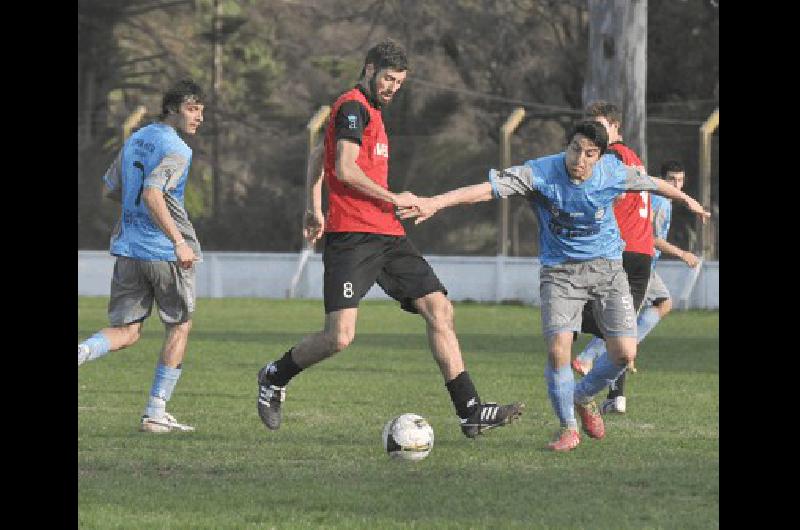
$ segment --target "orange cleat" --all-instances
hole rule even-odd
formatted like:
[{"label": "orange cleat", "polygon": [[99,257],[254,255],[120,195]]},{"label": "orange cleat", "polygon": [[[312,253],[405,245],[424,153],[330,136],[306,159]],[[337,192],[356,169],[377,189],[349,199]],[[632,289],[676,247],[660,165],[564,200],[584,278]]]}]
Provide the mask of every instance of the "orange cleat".
[{"label": "orange cleat", "polygon": [[597,405],[593,399],[588,402],[583,404],[575,402],[575,409],[580,418],[583,430],[590,437],[597,439],[602,439],[605,434],[604,422]]},{"label": "orange cleat", "polygon": [[577,431],[568,427],[564,427],[556,433],[554,439],[547,445],[548,449],[558,452],[566,452],[575,448],[580,442],[580,437]]}]

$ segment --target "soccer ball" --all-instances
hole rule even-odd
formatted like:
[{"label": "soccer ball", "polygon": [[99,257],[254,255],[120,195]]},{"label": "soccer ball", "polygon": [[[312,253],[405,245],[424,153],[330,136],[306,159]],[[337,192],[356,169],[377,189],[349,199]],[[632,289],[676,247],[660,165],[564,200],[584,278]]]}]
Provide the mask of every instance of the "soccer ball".
[{"label": "soccer ball", "polygon": [[382,435],[384,450],[393,458],[414,461],[422,460],[431,452],[434,442],[434,434],[432,428],[425,418],[413,413],[405,413],[388,421],[384,427]]}]

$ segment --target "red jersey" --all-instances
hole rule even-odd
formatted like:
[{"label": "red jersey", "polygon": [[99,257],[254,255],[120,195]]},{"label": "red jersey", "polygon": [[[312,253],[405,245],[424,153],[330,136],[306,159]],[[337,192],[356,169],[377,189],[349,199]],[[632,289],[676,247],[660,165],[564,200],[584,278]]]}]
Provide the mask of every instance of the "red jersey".
[{"label": "red jersey", "polygon": [[334,103],[326,130],[324,144],[324,162],[325,178],[329,191],[329,206],[325,228],[325,232],[362,232],[401,236],[405,234],[405,230],[395,215],[395,209],[392,203],[370,197],[340,182],[336,174],[336,120],[343,103],[356,101],[367,110],[368,116],[349,115],[339,118],[349,120],[354,127],[362,117],[365,124],[361,133],[361,144],[356,163],[366,176],[385,189],[388,189],[388,169],[389,153],[388,140],[383,124],[381,111],[370,103],[362,91],[357,87],[341,95]]},{"label": "red jersey", "polygon": [[[654,256],[654,249],[653,230],[651,218],[651,204],[649,192],[645,191],[637,192],[633,191],[622,194],[614,204],[614,213],[620,230],[621,236],[625,243],[624,251],[645,254]],[[635,152],[621,142],[616,142],[609,145],[609,148],[617,153],[625,165],[634,166],[644,166]]]}]

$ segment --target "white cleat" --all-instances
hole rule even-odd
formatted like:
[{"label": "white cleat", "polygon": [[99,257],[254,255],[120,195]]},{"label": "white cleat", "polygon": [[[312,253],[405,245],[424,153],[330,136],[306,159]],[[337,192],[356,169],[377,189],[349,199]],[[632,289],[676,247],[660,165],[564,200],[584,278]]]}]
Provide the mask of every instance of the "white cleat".
[{"label": "white cleat", "polygon": [[87,361],[90,354],[90,350],[87,345],[80,344],[82,345],[78,345],[78,366],[82,365],[83,363]]},{"label": "white cleat", "polygon": [[143,432],[163,433],[176,431],[185,432],[190,432],[196,430],[193,426],[181,424],[170,414],[165,412],[164,416],[157,418],[153,418],[146,416],[142,416],[139,430]]},{"label": "white cleat", "polygon": [[618,396],[613,399],[607,399],[602,402],[600,409],[601,414],[605,415],[610,413],[617,414],[626,414],[626,396]]}]

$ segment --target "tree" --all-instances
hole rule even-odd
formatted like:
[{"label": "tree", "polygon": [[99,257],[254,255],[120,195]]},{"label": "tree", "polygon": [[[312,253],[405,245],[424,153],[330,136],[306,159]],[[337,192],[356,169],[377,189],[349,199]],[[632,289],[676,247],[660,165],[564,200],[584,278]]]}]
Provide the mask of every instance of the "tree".
[{"label": "tree", "polygon": [[584,106],[595,100],[603,99],[621,106],[623,113],[623,122],[621,126],[627,144],[637,153],[647,166],[646,121],[647,34],[647,0],[588,0],[589,22],[588,66],[583,97]]}]

